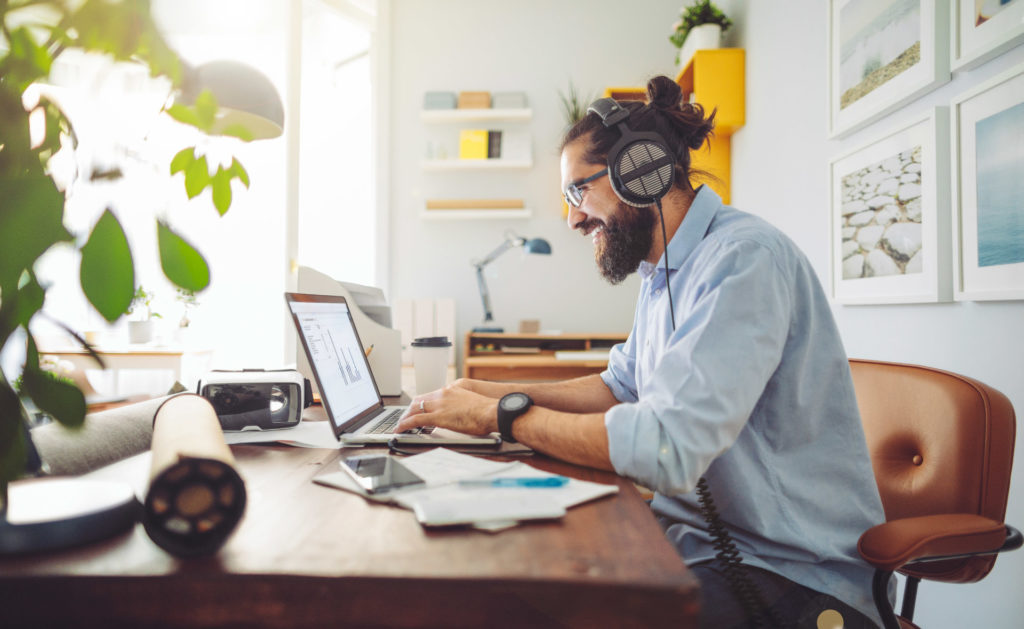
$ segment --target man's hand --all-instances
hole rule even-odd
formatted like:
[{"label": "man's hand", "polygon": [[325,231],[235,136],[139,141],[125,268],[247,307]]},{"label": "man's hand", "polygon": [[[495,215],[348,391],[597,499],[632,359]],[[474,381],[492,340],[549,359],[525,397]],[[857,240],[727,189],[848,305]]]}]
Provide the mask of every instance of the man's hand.
[{"label": "man's hand", "polygon": [[393,430],[397,433],[419,426],[436,426],[474,435],[484,435],[497,431],[497,399],[474,392],[460,385],[461,381],[435,391],[414,398],[408,409]]}]

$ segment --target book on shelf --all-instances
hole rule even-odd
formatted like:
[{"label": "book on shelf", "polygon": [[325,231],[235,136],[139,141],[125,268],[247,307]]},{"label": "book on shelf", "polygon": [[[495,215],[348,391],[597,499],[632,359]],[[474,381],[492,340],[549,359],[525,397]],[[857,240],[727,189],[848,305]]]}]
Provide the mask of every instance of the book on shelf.
[{"label": "book on shelf", "polygon": [[459,152],[459,159],[486,159],[488,156],[488,131],[477,129],[464,129],[460,131]]},{"label": "book on shelf", "polygon": [[457,108],[462,109],[491,108],[491,93],[484,91],[463,91],[458,93],[457,104]]},{"label": "book on shelf", "polygon": [[525,206],[523,199],[427,199],[426,204],[426,210],[456,210],[465,209],[469,210],[490,209],[523,209]]},{"label": "book on shelf", "polygon": [[487,157],[490,159],[496,159],[501,157],[501,146],[502,132],[499,130],[488,130],[488,152]]}]

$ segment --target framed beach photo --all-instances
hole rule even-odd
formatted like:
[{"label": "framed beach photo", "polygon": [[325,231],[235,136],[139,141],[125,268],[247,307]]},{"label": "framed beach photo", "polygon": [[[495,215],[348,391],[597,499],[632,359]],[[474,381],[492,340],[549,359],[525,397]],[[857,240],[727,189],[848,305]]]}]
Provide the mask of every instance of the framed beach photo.
[{"label": "framed beach photo", "polygon": [[956,300],[1003,300],[1024,299],[1024,63],[955,98],[951,109],[953,175],[954,235],[954,257],[957,270],[954,287]]},{"label": "framed beach photo", "polygon": [[949,187],[949,109],[940,106],[912,118],[869,143],[836,158],[830,164],[830,221],[832,296],[839,303],[854,304],[916,303],[948,301],[952,298],[951,278],[952,274]]},{"label": "framed beach photo", "polygon": [[1017,45],[1024,43],[1024,0],[952,0],[951,33],[951,65],[954,70],[967,70],[977,66]]},{"label": "framed beach photo", "polygon": [[948,0],[829,0],[828,61],[828,137],[841,137],[874,121],[949,80],[949,54],[947,47],[949,28]]}]

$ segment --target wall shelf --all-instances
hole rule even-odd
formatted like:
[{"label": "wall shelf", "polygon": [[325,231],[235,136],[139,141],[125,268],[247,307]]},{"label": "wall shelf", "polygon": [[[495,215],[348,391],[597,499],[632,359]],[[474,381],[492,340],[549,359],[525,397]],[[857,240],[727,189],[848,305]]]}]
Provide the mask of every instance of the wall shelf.
[{"label": "wall shelf", "polygon": [[424,171],[488,170],[527,169],[532,168],[533,164],[531,159],[444,159],[433,159],[420,162]]},{"label": "wall shelf", "polygon": [[467,109],[455,109],[421,110],[421,120],[426,123],[442,124],[475,121],[528,121],[532,119],[532,110],[528,108],[522,109],[501,109],[469,108]]},{"label": "wall shelf", "polygon": [[527,219],[532,217],[532,212],[529,208],[513,209],[474,209],[470,208],[464,209],[433,209],[420,211],[420,217],[426,220],[462,220]]}]

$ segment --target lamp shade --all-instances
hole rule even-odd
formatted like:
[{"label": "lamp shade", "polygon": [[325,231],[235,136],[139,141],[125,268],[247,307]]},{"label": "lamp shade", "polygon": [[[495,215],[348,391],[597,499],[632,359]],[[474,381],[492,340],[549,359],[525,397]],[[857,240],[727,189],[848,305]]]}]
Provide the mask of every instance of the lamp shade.
[{"label": "lamp shade", "polygon": [[534,238],[526,241],[523,246],[525,251],[532,254],[551,254],[551,247],[547,240],[540,238]]},{"label": "lamp shade", "polygon": [[283,104],[277,90],[267,77],[251,66],[233,61],[220,60],[206,63],[187,71],[181,96],[184,101],[192,103],[204,89],[209,89],[217,99],[218,113],[212,132],[219,133],[231,125],[242,125],[252,133],[254,139],[266,139],[278,137],[283,133],[284,117]]}]

